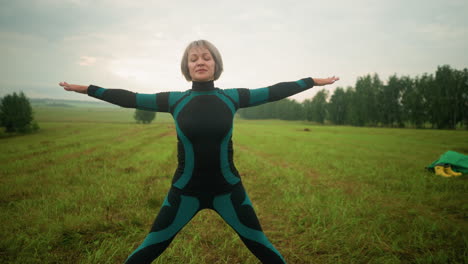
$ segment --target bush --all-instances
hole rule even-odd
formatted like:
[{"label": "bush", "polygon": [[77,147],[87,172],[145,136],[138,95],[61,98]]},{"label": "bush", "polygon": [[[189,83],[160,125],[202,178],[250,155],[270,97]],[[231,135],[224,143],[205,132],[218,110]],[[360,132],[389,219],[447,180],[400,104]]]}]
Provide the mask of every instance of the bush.
[{"label": "bush", "polygon": [[7,95],[1,99],[0,104],[0,125],[5,127],[5,132],[10,133],[18,132],[23,133],[27,133],[37,131],[39,128],[38,124],[33,120],[33,113],[32,108],[29,101],[26,97],[22,91],[20,94],[14,93],[11,95]]},{"label": "bush", "polygon": [[156,112],[141,110],[137,109],[134,114],[134,118],[137,122],[138,123],[148,124],[152,122],[155,118],[156,116]]}]

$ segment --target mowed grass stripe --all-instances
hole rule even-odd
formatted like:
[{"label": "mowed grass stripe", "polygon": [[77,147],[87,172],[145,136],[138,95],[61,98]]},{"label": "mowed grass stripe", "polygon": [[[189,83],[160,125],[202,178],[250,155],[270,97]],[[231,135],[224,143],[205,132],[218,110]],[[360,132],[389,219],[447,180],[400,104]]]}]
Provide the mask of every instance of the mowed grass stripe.
[{"label": "mowed grass stripe", "polygon": [[[166,129],[153,137],[154,129],[147,130],[149,135],[141,135],[135,132],[133,127],[131,133],[139,138],[133,140],[129,140],[115,144],[116,138],[107,136],[106,140],[101,140],[97,143],[88,142],[85,144],[74,143],[75,148],[68,148],[66,152],[60,151],[53,149],[35,159],[21,160],[15,163],[6,166],[2,172],[4,181],[10,180],[19,185],[25,184],[32,174],[36,180],[45,179],[50,180],[57,171],[63,171],[66,176],[70,175],[69,179],[76,179],[74,175],[89,171],[89,167],[106,168],[119,169],[122,173],[134,171],[134,167],[123,165],[123,168],[114,163],[117,155],[121,159],[129,160],[129,157],[139,158],[138,152],[149,152],[145,150],[141,151],[139,149],[151,148],[155,144],[153,141],[154,137],[159,137],[169,135]],[[158,160],[156,152],[153,156],[150,164],[154,164],[159,165],[153,160]],[[121,140],[122,133],[120,131],[116,139]],[[125,151],[117,151],[116,148],[127,150]],[[80,137],[80,140],[88,140],[84,137]],[[6,190],[2,193],[6,194],[10,192]],[[58,177],[62,177],[60,173]]]},{"label": "mowed grass stripe", "polygon": [[[32,135],[29,137],[19,137],[8,139],[11,143],[5,146],[9,150],[5,153],[1,153],[1,162],[21,161],[22,164],[30,161],[35,162],[39,159],[52,158],[65,154],[69,152],[91,147],[92,146],[99,145],[102,140],[111,137],[113,132],[117,133],[119,131],[115,126],[111,127],[107,126],[99,126],[95,129],[89,131],[90,124],[84,123],[80,123],[72,125],[63,125],[59,123],[42,123],[43,128],[39,134]],[[7,142],[4,140],[0,144]]]},{"label": "mowed grass stripe", "polygon": [[[54,140],[53,136],[48,140],[38,142],[33,139],[28,145],[34,151],[21,154],[21,149],[18,150],[12,149],[8,152],[16,155],[7,155],[2,157],[2,161],[10,164],[15,172],[19,169],[18,166],[36,168],[39,166],[49,166],[61,164],[64,160],[84,158],[99,149],[105,150],[106,149],[121,148],[126,150],[131,153],[136,148],[152,145],[154,137],[165,136],[169,133],[166,126],[155,126],[150,130],[143,130],[142,126],[136,127],[128,124],[115,127],[107,127],[107,130],[94,130],[90,133],[89,124],[80,124],[79,128],[75,129],[76,133],[63,132],[70,133],[68,137],[61,140]],[[11,146],[20,146],[18,143]],[[55,130],[52,126],[49,130]],[[8,165],[4,169],[9,170]],[[134,144],[139,146],[132,146]]]}]

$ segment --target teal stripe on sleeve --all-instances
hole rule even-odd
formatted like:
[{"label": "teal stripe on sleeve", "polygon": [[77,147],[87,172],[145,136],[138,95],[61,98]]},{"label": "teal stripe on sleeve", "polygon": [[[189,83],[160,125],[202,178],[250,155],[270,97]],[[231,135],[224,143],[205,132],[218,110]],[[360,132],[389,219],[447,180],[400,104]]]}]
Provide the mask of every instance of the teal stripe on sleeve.
[{"label": "teal stripe on sleeve", "polygon": [[303,88],[301,89],[307,88],[307,85],[305,81],[301,79],[301,80],[296,81],[296,83],[301,87],[299,88]]},{"label": "teal stripe on sleeve", "polygon": [[102,88],[98,88],[95,92],[95,96],[100,98],[100,96],[101,98],[106,89]]},{"label": "teal stripe on sleeve", "polygon": [[268,100],[269,92],[269,88],[267,87],[263,88],[254,89],[250,90],[250,105],[255,105],[261,103],[267,102]]},{"label": "teal stripe on sleeve", "polygon": [[156,98],[156,94],[136,94],[137,109],[138,108],[145,109],[149,109],[157,111]]}]

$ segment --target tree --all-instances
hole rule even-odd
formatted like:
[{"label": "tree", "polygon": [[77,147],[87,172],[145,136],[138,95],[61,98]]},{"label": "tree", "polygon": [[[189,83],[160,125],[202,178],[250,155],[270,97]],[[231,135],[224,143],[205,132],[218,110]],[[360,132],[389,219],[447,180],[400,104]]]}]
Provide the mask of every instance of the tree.
[{"label": "tree", "polygon": [[453,103],[455,107],[454,112],[452,115],[452,122],[456,125],[460,123],[462,126],[463,124],[467,125],[468,123],[466,123],[468,116],[468,69],[464,68],[466,69],[460,70],[454,70],[455,85]]},{"label": "tree", "polygon": [[7,95],[1,99],[0,106],[0,125],[6,128],[5,132],[10,133],[16,132],[25,133],[36,131],[40,128],[33,119],[33,113],[32,108],[29,101],[26,97],[22,91],[20,94],[14,93],[11,95]]},{"label": "tree", "polygon": [[460,95],[460,108],[459,110],[461,111],[460,116],[461,123],[464,124],[466,129],[468,129],[468,69],[466,68],[462,70],[464,71],[460,71],[461,76],[459,84],[459,89],[461,90]]},{"label": "tree", "polygon": [[327,112],[327,103],[328,91],[322,89],[317,93],[311,101],[307,99],[304,103],[304,107],[307,114],[306,118],[310,121],[314,121],[323,124],[326,118]]},{"label": "tree", "polygon": [[372,78],[370,75],[366,75],[366,76],[358,78],[356,82],[355,88],[354,99],[355,106],[353,107],[355,111],[354,111],[353,115],[354,119],[353,125],[362,126],[369,124],[370,126],[371,120],[370,115],[376,114],[376,109],[374,108],[375,102],[374,92],[376,92],[372,90]]},{"label": "tree", "polygon": [[456,125],[461,119],[460,111],[462,103],[463,93],[463,76],[457,70],[453,69],[448,65],[438,66],[435,74],[434,83],[431,87],[431,92],[428,98],[429,104],[429,115],[431,119],[431,123],[440,129],[452,129],[456,127]]},{"label": "tree", "polygon": [[239,111],[240,118],[251,119],[271,119],[294,120],[304,120],[304,113],[302,104],[298,103],[297,101],[286,98],[278,101],[268,103],[253,107],[244,108]]},{"label": "tree", "polygon": [[428,122],[427,106],[428,106],[426,94],[433,82],[433,78],[432,75],[425,74],[420,77],[416,77],[411,83],[411,85],[406,86],[402,96],[402,101],[404,117],[403,119],[409,122],[418,128],[422,128],[427,120]]},{"label": "tree", "polygon": [[284,120],[302,120],[304,119],[303,114],[303,109],[302,104],[301,104],[294,100],[289,99],[286,99],[276,102],[276,114],[271,118],[278,118]]},{"label": "tree", "polygon": [[152,122],[155,118],[156,116],[156,112],[151,111],[147,111],[138,109],[137,108],[134,114],[134,118],[137,122],[138,123],[148,124]]},{"label": "tree", "polygon": [[337,87],[332,96],[328,105],[328,109],[329,117],[330,121],[334,123],[335,124],[341,125],[345,124],[346,113],[348,101],[346,100],[346,96],[345,91],[342,87]]},{"label": "tree", "polygon": [[402,115],[402,111],[401,98],[402,94],[406,87],[411,85],[411,79],[408,77],[403,77],[399,78],[395,75],[391,75],[389,79],[387,85],[383,85],[380,90],[378,94],[379,116],[379,121],[385,126],[396,126],[403,127]]},{"label": "tree", "polygon": [[357,126],[355,125],[360,125],[362,126],[359,122],[360,119],[358,115],[358,106],[357,108],[358,102],[357,104],[358,99],[355,90],[352,86],[348,86],[345,91],[344,98],[345,103],[346,101],[345,120],[344,124],[352,125]]}]

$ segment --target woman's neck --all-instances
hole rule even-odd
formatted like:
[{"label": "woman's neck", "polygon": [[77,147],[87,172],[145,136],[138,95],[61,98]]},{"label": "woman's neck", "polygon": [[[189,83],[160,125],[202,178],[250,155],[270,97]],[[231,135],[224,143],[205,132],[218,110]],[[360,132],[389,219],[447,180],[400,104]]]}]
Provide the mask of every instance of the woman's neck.
[{"label": "woman's neck", "polygon": [[215,89],[214,85],[214,81],[212,80],[208,81],[192,81],[192,90],[195,91],[208,91],[213,90]]}]

